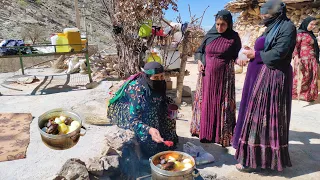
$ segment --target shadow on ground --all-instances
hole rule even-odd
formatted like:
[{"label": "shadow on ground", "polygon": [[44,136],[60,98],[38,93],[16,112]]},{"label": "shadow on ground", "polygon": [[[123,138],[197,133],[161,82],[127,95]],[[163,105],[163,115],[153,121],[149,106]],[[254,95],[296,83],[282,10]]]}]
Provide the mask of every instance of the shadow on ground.
[{"label": "shadow on ground", "polygon": [[[319,141],[320,137],[320,134],[315,133],[311,132],[304,132],[290,131],[290,136],[289,134],[290,139],[289,148],[290,156],[292,164],[292,167],[287,167],[281,172],[274,170],[267,169],[263,169],[259,172],[251,173],[259,176],[249,175],[253,178],[256,178],[260,176],[269,178],[276,177],[293,178],[312,179],[316,179],[317,175],[320,171],[320,165],[319,167],[320,157],[319,151],[320,147]],[[245,173],[240,172],[236,172],[233,176],[245,177]]]},{"label": "shadow on ground", "polygon": [[6,81],[3,83],[6,87],[9,90],[4,93],[3,92],[3,96],[27,96],[46,95],[62,93],[73,91],[75,91],[86,90],[86,89],[85,85],[90,82],[87,75],[75,74],[64,74],[62,75],[51,75],[37,76],[40,80],[31,84],[29,84],[21,85],[16,83],[16,80],[21,77],[20,75],[14,76],[10,78],[10,81]]},{"label": "shadow on ground", "polygon": [[302,107],[307,107],[315,105],[320,104],[320,93],[318,96],[318,99],[312,102],[310,102],[306,105]]}]

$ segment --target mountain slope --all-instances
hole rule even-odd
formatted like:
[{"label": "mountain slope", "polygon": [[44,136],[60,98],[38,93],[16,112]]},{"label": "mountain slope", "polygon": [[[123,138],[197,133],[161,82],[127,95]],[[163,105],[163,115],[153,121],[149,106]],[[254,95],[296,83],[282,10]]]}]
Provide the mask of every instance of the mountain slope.
[{"label": "mountain slope", "polygon": [[[45,33],[46,41],[49,41],[50,34],[63,31],[64,28],[72,27],[76,27],[75,19],[74,0],[54,0],[50,1],[46,0],[0,0],[1,9],[0,10],[0,39],[18,39],[22,38],[21,32],[23,31],[23,27],[28,26],[39,26]],[[100,0],[87,0],[87,17],[85,21],[88,28],[88,33],[89,43],[94,44],[98,44],[100,49],[113,46],[113,41],[111,37],[111,26],[109,18],[105,12]],[[81,20],[81,32],[85,32],[84,19],[84,9],[80,9],[82,17]],[[82,1],[79,0],[79,7],[83,5]]]}]

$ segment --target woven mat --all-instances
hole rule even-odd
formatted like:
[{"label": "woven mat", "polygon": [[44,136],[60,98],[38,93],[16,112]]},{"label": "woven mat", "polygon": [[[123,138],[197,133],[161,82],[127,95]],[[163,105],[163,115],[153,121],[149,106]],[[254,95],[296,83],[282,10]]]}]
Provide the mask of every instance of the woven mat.
[{"label": "woven mat", "polygon": [[0,113],[0,162],[4,161],[8,161],[26,158],[26,153],[30,140],[30,124],[32,120],[33,119],[31,114],[23,113]]}]

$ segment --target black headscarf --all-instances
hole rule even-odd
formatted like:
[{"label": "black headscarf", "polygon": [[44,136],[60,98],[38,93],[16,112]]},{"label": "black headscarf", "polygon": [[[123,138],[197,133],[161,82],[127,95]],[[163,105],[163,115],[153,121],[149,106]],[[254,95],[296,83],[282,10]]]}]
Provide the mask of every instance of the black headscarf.
[{"label": "black headscarf", "polygon": [[267,28],[263,35],[266,36],[265,45],[265,50],[269,49],[280,28],[280,27],[285,20],[288,20],[286,13],[287,11],[285,3],[284,3],[280,0],[270,0],[268,1],[260,7],[260,14],[263,15],[269,14],[272,16],[271,17],[264,20],[263,19],[263,23]]},{"label": "black headscarf", "polygon": [[228,29],[223,33],[219,33],[216,28],[216,25],[215,25],[208,31],[203,40],[201,45],[200,46],[197,50],[195,56],[195,60],[196,60],[200,59],[205,65],[205,46],[209,44],[216,39],[222,36],[225,37],[231,37],[236,34],[237,34],[233,29],[233,21],[231,13],[227,10],[221,10],[214,16],[216,16],[216,20],[220,18],[221,18],[228,23]]},{"label": "black headscarf", "polygon": [[320,63],[319,60],[319,49],[318,42],[316,37],[312,31],[308,31],[308,29],[307,28],[310,23],[311,22],[315,20],[316,20],[316,18],[309,16],[305,19],[304,19],[300,26],[298,30],[298,33],[307,33],[311,36],[314,41],[314,46],[315,54],[318,64]]},{"label": "black headscarf", "polygon": [[145,82],[147,86],[146,88],[150,87],[150,90],[163,94],[167,93],[166,92],[166,81],[164,80],[151,80],[150,78],[151,76],[157,74],[165,72],[163,67],[160,63],[156,62],[150,62],[146,64],[145,64],[144,68],[144,72],[143,72],[140,80],[139,81],[144,84]]}]

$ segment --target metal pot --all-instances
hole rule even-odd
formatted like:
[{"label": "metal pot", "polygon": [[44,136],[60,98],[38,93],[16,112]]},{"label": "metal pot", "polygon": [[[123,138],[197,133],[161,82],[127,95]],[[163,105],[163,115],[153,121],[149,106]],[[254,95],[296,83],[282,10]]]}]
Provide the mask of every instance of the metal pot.
[{"label": "metal pot", "polygon": [[[198,176],[199,176],[198,170],[195,167],[195,161],[193,157],[183,152],[175,151],[165,151],[155,155],[149,159],[151,168],[152,176],[152,180],[192,180]],[[192,168],[189,169],[184,171],[172,172],[160,169],[153,164],[154,159],[159,157],[162,155],[167,154],[169,153],[176,153],[181,154],[186,157],[187,157],[192,160],[193,165],[194,164]]]},{"label": "metal pot", "polygon": [[168,115],[169,119],[177,119],[178,117],[178,109],[179,107],[177,105],[173,104],[169,104],[168,107]]},{"label": "metal pot", "polygon": [[[52,149],[59,150],[63,150],[68,149],[72,147],[78,143],[80,136],[84,136],[86,132],[86,128],[82,126],[82,119],[77,113],[64,109],[59,108],[61,109],[55,109],[48,111],[41,115],[38,119],[38,129],[39,129],[42,140],[45,145]],[[64,116],[72,118],[74,120],[79,122],[81,126],[79,127],[74,131],[68,134],[58,135],[47,134],[47,133],[42,130],[42,129],[47,121],[51,118],[57,116]],[[84,133],[80,133],[81,129],[84,129],[85,131]]]}]

